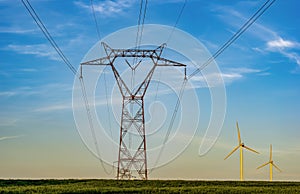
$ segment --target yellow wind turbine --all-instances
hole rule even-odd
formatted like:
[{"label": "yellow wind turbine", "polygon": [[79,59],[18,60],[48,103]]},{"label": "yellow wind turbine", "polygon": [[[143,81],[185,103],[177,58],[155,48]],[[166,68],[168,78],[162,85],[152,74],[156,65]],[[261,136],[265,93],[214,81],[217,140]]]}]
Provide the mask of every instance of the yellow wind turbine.
[{"label": "yellow wind turbine", "polygon": [[258,167],[257,169],[259,169],[269,164],[270,166],[269,165],[270,175],[270,181],[274,180],[273,179],[273,165],[280,173],[281,171],[278,166],[275,165],[272,159],[272,143],[270,146],[270,157],[268,162]]},{"label": "yellow wind turbine", "polygon": [[242,181],[244,180],[243,175],[243,148],[247,149],[255,153],[259,154],[259,152],[255,151],[256,150],[250,148],[245,145],[244,144],[241,139],[239,127],[238,122],[236,122],[236,124],[238,135],[238,146],[237,146],[223,159],[225,160],[237,150],[240,149],[240,180]]}]

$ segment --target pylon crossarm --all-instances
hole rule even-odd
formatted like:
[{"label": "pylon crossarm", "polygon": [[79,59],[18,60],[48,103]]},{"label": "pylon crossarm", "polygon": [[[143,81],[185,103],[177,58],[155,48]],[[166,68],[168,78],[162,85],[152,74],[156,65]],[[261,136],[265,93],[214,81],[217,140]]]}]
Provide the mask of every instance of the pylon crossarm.
[{"label": "pylon crossarm", "polygon": [[[150,58],[152,57],[159,58],[161,55],[163,50],[166,45],[165,43],[161,45],[155,49],[113,49],[106,44],[107,43],[102,43],[103,46],[106,51],[107,51],[106,53],[109,57],[112,53],[113,54],[117,57],[146,57]],[[108,52],[109,51],[111,52]]]},{"label": "pylon crossarm", "polygon": [[166,46],[166,43],[165,43],[161,45],[154,50],[153,53],[156,57],[156,58],[160,58],[161,55],[165,46]]},{"label": "pylon crossarm", "polygon": [[163,44],[155,49],[114,49],[107,45],[107,44],[103,42],[101,43],[105,51],[107,56],[110,60],[111,58],[124,57],[131,57],[150,58],[160,58],[161,55],[163,50],[166,45],[167,44]]},{"label": "pylon crossarm", "polygon": [[174,66],[181,67],[185,67],[188,66],[182,63],[177,62],[163,58],[158,58],[158,60],[156,62],[157,66]]},{"label": "pylon crossarm", "polygon": [[115,49],[113,49],[105,43],[103,42],[101,42],[102,45],[104,49],[107,56],[108,57],[110,58],[111,57],[114,55],[115,55],[114,50]]},{"label": "pylon crossarm", "polygon": [[110,65],[110,58],[108,57],[103,57],[101,58],[100,58],[84,62],[80,64],[81,66],[84,65],[97,65],[102,66],[100,65],[105,66]]}]

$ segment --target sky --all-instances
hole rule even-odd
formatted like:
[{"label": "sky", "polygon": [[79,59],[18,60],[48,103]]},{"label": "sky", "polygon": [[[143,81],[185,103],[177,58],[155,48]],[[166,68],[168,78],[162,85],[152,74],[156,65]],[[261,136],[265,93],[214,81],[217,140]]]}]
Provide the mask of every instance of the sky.
[{"label": "sky", "polygon": [[[260,152],[260,156],[245,150],[245,180],[268,180],[268,168],[257,170],[255,168],[267,161],[269,156],[269,145],[273,144],[273,160],[282,169],[281,173],[274,171],[274,180],[287,180],[300,181],[300,141],[300,105],[299,101],[300,93],[300,40],[299,13],[296,9],[300,6],[300,2],[296,0],[285,1],[277,0],[244,34],[219,56],[216,60],[225,84],[226,96],[226,112],[223,126],[217,141],[210,151],[200,157],[198,153],[200,144],[208,124],[210,113],[210,96],[207,88],[195,88],[201,109],[201,116],[197,131],[188,147],[175,159],[151,172],[149,179],[172,179],[239,180],[239,160],[237,152],[224,162],[224,157],[238,144],[235,123],[239,122],[242,138],[246,145]],[[78,132],[73,114],[72,104],[74,76],[60,58],[34,22],[20,1],[0,0],[0,76],[0,178],[116,178],[115,169],[105,164],[106,170],[113,173],[106,173],[97,158],[91,153]],[[203,44],[210,53],[216,52],[259,8],[265,2],[261,0],[225,1],[218,0],[206,1],[188,0],[176,27],[191,35]],[[99,41],[90,1],[30,0],[32,5],[56,42],[73,65],[77,68],[86,54]],[[139,2],[132,0],[94,0],[94,7],[101,39],[118,30],[138,24]],[[184,0],[149,0],[144,24],[159,24],[173,27],[184,3]],[[112,123],[116,139],[119,129],[116,123]]]}]

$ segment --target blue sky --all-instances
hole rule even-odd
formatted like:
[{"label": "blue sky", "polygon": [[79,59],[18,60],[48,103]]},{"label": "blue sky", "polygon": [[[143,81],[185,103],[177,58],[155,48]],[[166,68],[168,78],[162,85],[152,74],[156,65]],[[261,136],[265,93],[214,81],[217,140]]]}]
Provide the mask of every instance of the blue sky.
[{"label": "blue sky", "polygon": [[[298,21],[300,1],[294,0],[287,1],[277,0],[266,13],[221,55],[216,59],[226,84],[227,110],[223,128],[217,143],[209,153],[201,157],[197,154],[203,130],[200,131],[186,151],[170,164],[156,170],[149,177],[154,178],[221,179],[238,179],[238,161],[237,154],[225,161],[223,159],[237,143],[235,124],[237,119],[240,124],[241,132],[246,144],[262,153],[259,157],[245,152],[246,161],[245,178],[263,180],[268,178],[267,168],[257,172],[255,168],[267,160],[269,144],[273,144],[275,162],[283,169],[283,173],[275,173],[275,179],[284,180],[300,180],[300,169],[298,165],[300,159],[299,128],[300,105],[299,101],[300,93],[300,30]],[[95,157],[89,152],[82,142],[76,128],[71,107],[72,103],[72,90],[74,77],[44,37],[20,1],[0,0],[0,33],[1,37],[0,42],[0,105],[0,152],[1,158],[0,178],[41,178],[90,177],[113,178],[114,174],[106,174]],[[206,46],[212,54],[238,30],[241,25],[265,2],[261,0],[245,1],[223,1],[219,0],[205,1],[188,0],[177,27],[195,37]],[[98,40],[96,29],[89,1],[32,0],[30,1],[51,34],[70,61],[77,67],[86,53]],[[139,1],[120,0],[110,1],[93,0],[102,38],[117,30],[137,24]],[[180,0],[149,0],[145,24],[159,24],[173,26],[184,1]],[[210,116],[204,114],[204,121]],[[205,101],[199,100],[205,107]]]}]

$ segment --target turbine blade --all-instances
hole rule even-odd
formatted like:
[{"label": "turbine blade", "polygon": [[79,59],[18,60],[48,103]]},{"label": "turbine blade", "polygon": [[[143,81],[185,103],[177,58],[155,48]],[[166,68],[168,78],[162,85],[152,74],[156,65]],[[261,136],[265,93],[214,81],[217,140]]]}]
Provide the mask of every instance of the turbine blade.
[{"label": "turbine blade", "polygon": [[225,160],[236,151],[239,147],[239,146],[235,147],[224,159]]},{"label": "turbine blade", "polygon": [[248,147],[244,145],[244,149],[245,148],[255,153],[259,154],[259,152],[255,151],[255,150]]},{"label": "turbine blade", "polygon": [[238,141],[240,145],[241,143],[241,139],[239,127],[238,122],[236,122],[236,125],[238,133]]},{"label": "turbine blade", "polygon": [[272,161],[272,144],[270,144],[270,161]]},{"label": "turbine blade", "polygon": [[278,166],[273,163],[273,165],[279,172],[283,172],[282,171]]},{"label": "turbine blade", "polygon": [[256,168],[259,169],[269,164],[271,162],[268,162],[264,164]]}]

